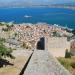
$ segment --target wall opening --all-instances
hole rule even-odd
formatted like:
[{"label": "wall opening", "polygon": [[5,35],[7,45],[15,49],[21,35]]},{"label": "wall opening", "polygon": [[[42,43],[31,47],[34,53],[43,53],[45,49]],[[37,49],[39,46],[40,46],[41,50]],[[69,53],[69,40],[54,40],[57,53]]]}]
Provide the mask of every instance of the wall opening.
[{"label": "wall opening", "polygon": [[37,49],[40,50],[45,50],[45,38],[43,37],[39,39],[41,40],[37,42]]}]

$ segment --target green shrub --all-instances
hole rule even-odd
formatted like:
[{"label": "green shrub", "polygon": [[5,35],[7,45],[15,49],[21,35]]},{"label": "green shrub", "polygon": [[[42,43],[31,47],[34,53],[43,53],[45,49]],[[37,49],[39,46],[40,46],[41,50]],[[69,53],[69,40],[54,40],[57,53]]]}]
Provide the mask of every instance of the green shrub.
[{"label": "green shrub", "polygon": [[4,39],[6,38],[0,38],[0,43],[3,42],[7,41]]},{"label": "green shrub", "polygon": [[71,65],[67,60],[66,62],[65,58],[60,58],[58,59],[61,64],[62,65],[67,69],[68,69],[72,66]]},{"label": "green shrub", "polygon": [[65,57],[66,58],[71,58],[71,53],[67,51],[69,50],[67,49],[66,48]]},{"label": "green shrub", "polygon": [[75,63],[71,63],[72,68],[74,68],[75,70]]},{"label": "green shrub", "polygon": [[12,49],[6,47],[2,44],[0,44],[0,58],[1,60],[4,56],[4,58],[9,57],[13,59],[14,58],[16,58],[10,53],[12,53]]},{"label": "green shrub", "polygon": [[10,30],[7,28],[3,28],[2,31],[8,32]]}]

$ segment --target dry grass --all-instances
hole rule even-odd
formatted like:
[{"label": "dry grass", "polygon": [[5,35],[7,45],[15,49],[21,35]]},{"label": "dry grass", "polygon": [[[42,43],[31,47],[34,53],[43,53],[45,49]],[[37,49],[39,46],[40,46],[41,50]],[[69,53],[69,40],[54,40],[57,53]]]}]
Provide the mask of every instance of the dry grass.
[{"label": "dry grass", "polygon": [[6,58],[11,62],[9,63],[15,64],[12,66],[8,66],[0,68],[0,75],[19,75],[19,74],[24,66],[28,58],[22,55],[17,56],[15,59],[10,59]]},{"label": "dry grass", "polygon": [[75,56],[70,57],[72,58],[65,58],[61,57],[57,58],[62,65],[67,69],[68,69],[71,74],[74,75],[75,75]]}]

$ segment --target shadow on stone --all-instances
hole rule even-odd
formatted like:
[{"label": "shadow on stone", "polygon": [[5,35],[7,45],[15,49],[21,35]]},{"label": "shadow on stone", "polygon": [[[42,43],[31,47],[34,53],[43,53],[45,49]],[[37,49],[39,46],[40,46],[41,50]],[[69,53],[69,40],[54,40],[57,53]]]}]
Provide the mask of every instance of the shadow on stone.
[{"label": "shadow on stone", "polygon": [[31,58],[33,54],[34,53],[32,53],[29,58],[25,65],[24,66],[22,70],[19,75],[23,75],[26,69]]},{"label": "shadow on stone", "polygon": [[0,59],[0,68],[4,66],[7,67],[5,66],[9,65],[13,66],[15,64],[10,63],[9,61],[4,59]]},{"label": "shadow on stone", "polygon": [[37,45],[37,49],[40,50],[45,50],[45,40],[43,36],[41,39],[40,37],[40,41],[38,41]]}]

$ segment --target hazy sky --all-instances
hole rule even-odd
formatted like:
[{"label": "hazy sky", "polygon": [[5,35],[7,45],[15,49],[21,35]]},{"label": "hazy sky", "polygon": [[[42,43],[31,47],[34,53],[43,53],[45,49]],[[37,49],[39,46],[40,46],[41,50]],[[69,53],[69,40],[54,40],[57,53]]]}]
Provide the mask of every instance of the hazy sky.
[{"label": "hazy sky", "polygon": [[75,0],[0,0],[0,2],[9,3],[7,2],[19,1],[17,2],[21,1],[19,2],[24,1],[35,3],[40,3],[44,2],[45,4],[45,2],[54,3],[75,3]]}]

